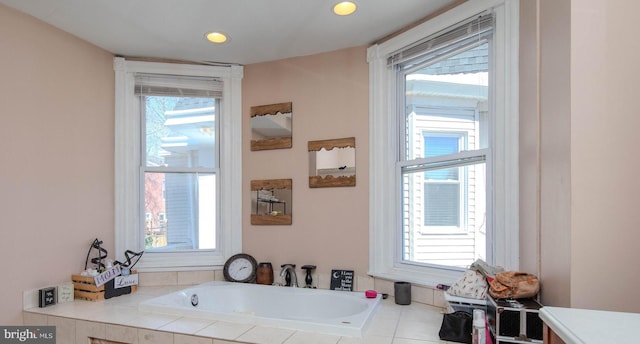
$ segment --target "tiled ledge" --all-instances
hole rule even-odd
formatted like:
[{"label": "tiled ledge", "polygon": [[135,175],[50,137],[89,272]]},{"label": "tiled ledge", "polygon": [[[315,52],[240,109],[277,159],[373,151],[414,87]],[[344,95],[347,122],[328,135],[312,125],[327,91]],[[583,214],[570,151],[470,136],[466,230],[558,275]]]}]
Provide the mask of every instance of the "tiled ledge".
[{"label": "tiled ledge", "polygon": [[[218,281],[225,281],[221,270],[216,271],[192,271],[170,272],[148,272],[139,274],[140,286],[186,286],[199,284],[215,280]],[[412,285],[412,301],[443,308],[447,306],[444,296],[442,291],[426,287]],[[354,286],[354,290],[359,291],[363,291],[371,289],[375,290],[379,293],[385,293],[391,296],[394,294],[394,282],[392,281],[366,276],[356,276]],[[329,289],[331,279],[330,274],[313,274],[314,285],[321,289]]]},{"label": "tiled ledge", "polygon": [[[194,344],[254,343],[265,344],[300,344],[304,343],[333,344],[416,344],[439,343],[438,332],[442,318],[441,311],[446,305],[441,291],[413,286],[412,291],[413,304],[406,306],[396,305],[393,300],[393,282],[368,278],[357,278],[357,290],[373,289],[390,295],[388,299],[383,301],[362,338],[345,337],[236,323],[184,317],[138,311],[138,304],[142,301],[196,284],[219,279],[214,272],[164,272],[140,274],[141,285],[137,293],[125,295],[100,302],[91,302],[78,300],[45,308],[26,308],[23,315],[25,325],[56,325],[58,343],[87,343],[87,337],[125,343]],[[161,282],[164,286],[152,286]]]}]

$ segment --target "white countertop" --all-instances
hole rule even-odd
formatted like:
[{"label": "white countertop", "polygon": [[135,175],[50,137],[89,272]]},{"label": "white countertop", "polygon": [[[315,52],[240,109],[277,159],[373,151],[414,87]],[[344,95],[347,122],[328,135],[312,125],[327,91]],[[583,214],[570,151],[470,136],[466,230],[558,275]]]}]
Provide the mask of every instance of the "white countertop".
[{"label": "white countertop", "polygon": [[631,313],[578,309],[569,308],[549,307],[546,306],[540,309],[540,317],[545,323],[550,328],[567,344],[577,344],[636,343],[640,343],[640,335],[637,330],[640,330],[640,313]]}]

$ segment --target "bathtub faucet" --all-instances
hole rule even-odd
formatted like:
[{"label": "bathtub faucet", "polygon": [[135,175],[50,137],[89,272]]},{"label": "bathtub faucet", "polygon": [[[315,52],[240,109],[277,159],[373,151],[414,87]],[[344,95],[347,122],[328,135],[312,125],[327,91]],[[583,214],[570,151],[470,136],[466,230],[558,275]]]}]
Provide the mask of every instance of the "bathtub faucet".
[{"label": "bathtub faucet", "polygon": [[286,286],[297,287],[298,287],[297,276],[295,270],[295,265],[291,264],[283,264],[282,266],[281,264],[282,270],[280,276],[282,281],[282,285]]}]

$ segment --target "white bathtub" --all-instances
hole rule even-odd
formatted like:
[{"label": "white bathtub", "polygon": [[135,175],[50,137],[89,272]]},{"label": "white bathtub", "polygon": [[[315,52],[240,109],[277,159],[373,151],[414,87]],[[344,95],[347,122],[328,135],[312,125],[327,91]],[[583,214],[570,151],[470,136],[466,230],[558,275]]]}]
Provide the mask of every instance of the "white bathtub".
[{"label": "white bathtub", "polygon": [[142,302],[138,308],[143,311],[156,312],[191,317],[225,321],[237,322],[346,336],[362,336],[368,322],[372,317],[380,301],[380,297],[369,299],[365,297],[364,292],[351,292],[261,285],[223,282],[209,282]]}]

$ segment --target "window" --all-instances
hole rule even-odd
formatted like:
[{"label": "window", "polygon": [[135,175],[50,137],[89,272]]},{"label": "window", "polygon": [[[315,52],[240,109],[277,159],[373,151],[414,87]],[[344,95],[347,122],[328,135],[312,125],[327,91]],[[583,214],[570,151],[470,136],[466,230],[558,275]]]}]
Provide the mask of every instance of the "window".
[{"label": "window", "polygon": [[408,280],[425,285],[453,282],[468,265],[478,258],[509,268],[517,268],[518,225],[517,100],[517,34],[518,2],[511,0],[477,1],[471,0],[415,28],[369,49],[371,94],[370,113],[371,159],[370,200],[370,272],[377,277]]},{"label": "window", "polygon": [[216,214],[218,210],[217,176],[219,175],[218,146],[217,140],[220,136],[216,119],[219,115],[222,94],[220,81],[212,77],[159,76],[139,73],[135,77],[135,100],[143,129],[141,171],[144,211],[148,215],[144,237],[146,252],[167,251],[183,251],[216,248],[217,240]]},{"label": "window", "polygon": [[[461,219],[462,214],[461,209],[465,208],[464,204],[460,205],[464,198],[463,188],[461,186],[461,181],[464,177],[459,168],[441,168],[424,172],[423,176],[424,180],[424,225],[428,228],[434,228],[451,227],[459,229],[463,221]],[[462,134],[423,133],[425,158],[434,158],[446,155],[458,153],[464,145]]]},{"label": "window", "polygon": [[116,58],[114,66],[116,73],[116,256],[128,249],[136,251],[146,250],[137,268],[144,271],[182,270],[223,264],[227,257],[241,249],[240,188],[240,143],[240,91],[241,67],[219,67],[139,62]]}]

